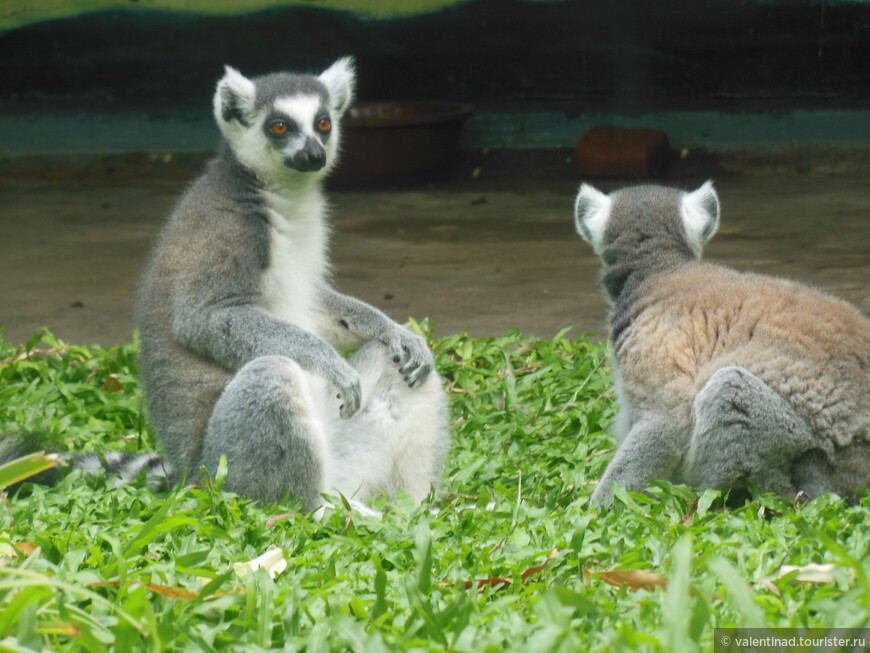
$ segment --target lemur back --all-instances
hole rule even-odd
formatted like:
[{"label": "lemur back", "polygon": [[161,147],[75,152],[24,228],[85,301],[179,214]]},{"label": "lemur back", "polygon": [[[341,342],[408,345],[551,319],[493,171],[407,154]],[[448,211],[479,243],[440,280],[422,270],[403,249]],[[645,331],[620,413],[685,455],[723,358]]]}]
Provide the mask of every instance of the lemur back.
[{"label": "lemur back", "polygon": [[621,407],[618,436],[623,442],[595,493],[594,500],[608,500],[613,481],[637,491],[656,478],[721,489],[746,484],[791,495],[801,490],[813,496],[829,491],[847,495],[853,490],[870,486],[870,322],[854,306],[802,284],[729,269],[699,261],[702,248],[719,226],[719,202],[710,183],[691,193],[653,186],[632,187],[607,196],[584,184],[575,205],[576,228],[602,258],[601,280],[611,306],[609,325]]}]

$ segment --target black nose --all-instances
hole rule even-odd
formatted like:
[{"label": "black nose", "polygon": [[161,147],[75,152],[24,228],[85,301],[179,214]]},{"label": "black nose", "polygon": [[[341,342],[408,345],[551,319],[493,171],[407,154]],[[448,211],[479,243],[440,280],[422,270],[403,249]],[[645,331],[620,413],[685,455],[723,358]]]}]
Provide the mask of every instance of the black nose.
[{"label": "black nose", "polygon": [[309,138],[301,150],[294,154],[290,162],[290,167],[302,172],[316,171],[322,169],[326,162],[326,154],[322,145],[314,139]]}]

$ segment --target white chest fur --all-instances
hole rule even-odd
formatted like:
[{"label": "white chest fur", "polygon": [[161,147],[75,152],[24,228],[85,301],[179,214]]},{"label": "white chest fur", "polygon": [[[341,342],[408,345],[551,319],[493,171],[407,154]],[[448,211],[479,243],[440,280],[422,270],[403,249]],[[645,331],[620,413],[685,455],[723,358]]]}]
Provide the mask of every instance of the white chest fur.
[{"label": "white chest fur", "polygon": [[272,193],[264,194],[270,226],[270,241],[269,264],[263,275],[260,306],[279,318],[312,332],[318,332],[318,292],[327,272],[328,264],[326,259],[327,231],[324,222],[324,204],[319,192],[313,191],[292,201]]}]

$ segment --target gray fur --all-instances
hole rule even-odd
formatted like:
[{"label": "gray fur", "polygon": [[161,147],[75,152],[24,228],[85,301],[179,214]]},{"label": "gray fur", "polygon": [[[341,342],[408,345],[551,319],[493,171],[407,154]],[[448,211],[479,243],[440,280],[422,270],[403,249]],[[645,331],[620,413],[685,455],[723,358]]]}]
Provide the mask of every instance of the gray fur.
[{"label": "gray fur", "polygon": [[323,433],[317,433],[309,409],[311,398],[305,396],[299,366],[287,356],[262,356],[251,361],[241,368],[226,387],[211,415],[204,444],[201,464],[215,471],[222,455],[226,455],[228,464],[227,486],[251,499],[269,502],[281,501],[289,492],[302,499],[306,505],[317,505],[323,472],[322,457],[312,442],[313,438],[323,439]]},{"label": "gray fur", "polygon": [[[682,477],[693,486],[725,489],[747,482],[762,490],[793,497],[803,488],[796,487],[792,478],[792,462],[819,445],[806,422],[799,417],[791,405],[756,376],[744,368],[729,366],[718,369],[695,398],[693,434],[683,461]],[[831,452],[818,450],[828,458]]]},{"label": "gray fur", "polygon": [[330,105],[330,95],[324,84],[312,75],[303,75],[284,72],[279,72],[253,78],[252,80],[256,87],[255,109],[259,112],[270,110],[276,99],[282,97],[304,95],[317,95],[325,108]]},{"label": "gray fur", "polygon": [[[215,115],[227,141],[220,154],[184,195],[160,235],[141,282],[138,307],[142,372],[152,423],[175,474],[204,465],[214,472],[222,454],[228,457],[227,489],[264,501],[279,501],[289,493],[302,498],[309,509],[319,503],[321,492],[346,488],[335,453],[335,435],[363,422],[379,434],[360,444],[394,442],[385,463],[401,468],[396,441],[409,441],[432,456],[419,462],[416,473],[428,485],[437,484],[447,444],[446,403],[427,343],[367,304],[338,293],[328,285],[327,236],[321,181],[337,157],[341,115],[352,97],[354,78],[351,60],[341,60],[319,77],[278,73],[249,81],[230,68],[215,93]],[[419,417],[376,419],[369,406],[388,400],[370,388],[382,386],[378,379],[362,383],[371,373],[359,358],[347,362],[337,351],[369,342],[379,343],[389,367],[380,366],[381,376],[403,380],[401,387],[387,383],[392,409],[418,411]],[[277,105],[290,113],[308,142],[315,142],[328,160],[318,169],[295,166],[292,139],[269,139],[264,131]],[[406,483],[383,486],[392,493],[406,489],[419,501],[426,494]],[[320,134],[311,127],[324,114],[333,122],[330,134]],[[369,460],[369,452],[358,451],[359,465]]]},{"label": "gray fur", "polygon": [[[601,280],[611,305],[609,323],[621,408],[622,443],[593,496],[595,502],[609,501],[613,482],[632,490],[643,490],[653,478],[723,489],[749,484],[791,497],[801,492],[812,497],[831,491],[849,497],[854,490],[870,487],[870,322],[858,310],[840,300],[797,283],[732,270],[698,261],[702,245],[714,234],[719,222],[719,202],[710,183],[691,193],[655,186],[628,188],[604,197],[585,185],[575,203],[578,233],[594,245],[602,260]],[[588,212],[592,203],[607,210],[607,216]]]}]

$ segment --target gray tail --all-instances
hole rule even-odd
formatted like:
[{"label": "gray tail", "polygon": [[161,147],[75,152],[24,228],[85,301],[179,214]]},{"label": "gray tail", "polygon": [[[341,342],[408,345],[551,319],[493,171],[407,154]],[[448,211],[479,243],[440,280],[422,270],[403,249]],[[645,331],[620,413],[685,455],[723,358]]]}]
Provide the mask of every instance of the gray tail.
[{"label": "gray tail", "polygon": [[[144,474],[151,488],[156,490],[169,489],[173,472],[167,462],[157,453],[130,453],[106,452],[102,454],[62,455],[70,464],[65,469],[57,467],[47,470],[7,487],[6,491],[10,496],[16,493],[23,484],[28,483],[51,486],[56,484],[67,469],[80,469],[83,473],[94,475],[104,471],[106,478],[118,485],[132,482]],[[49,438],[42,434],[10,434],[3,437],[3,441],[0,445],[0,465],[33,453],[51,450]]]}]

